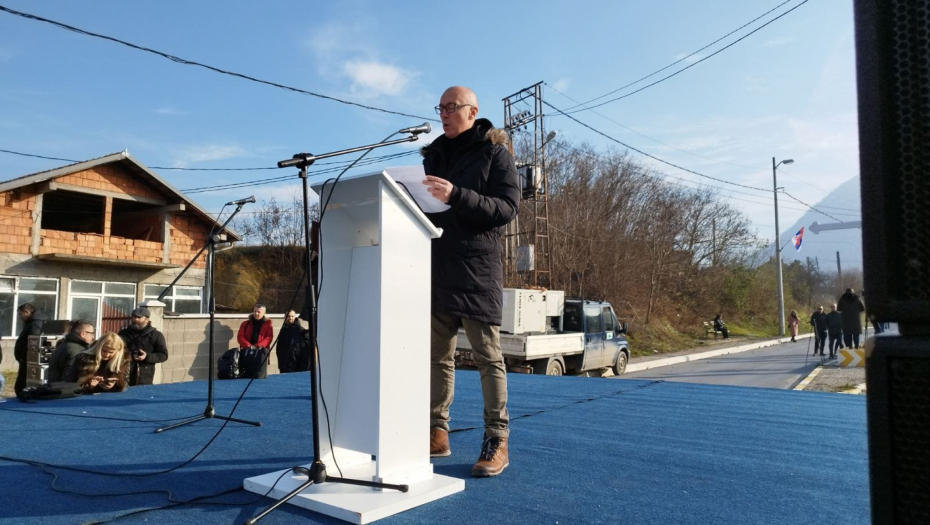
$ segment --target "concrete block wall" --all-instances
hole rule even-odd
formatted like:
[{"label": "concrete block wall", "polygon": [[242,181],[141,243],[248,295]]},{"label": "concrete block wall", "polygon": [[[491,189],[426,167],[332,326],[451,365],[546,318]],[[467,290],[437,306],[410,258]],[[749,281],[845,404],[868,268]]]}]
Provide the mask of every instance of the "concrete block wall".
[{"label": "concrete block wall", "polygon": [[[157,365],[155,384],[180,382],[206,379],[208,375],[208,362],[209,349],[208,340],[209,316],[205,314],[189,314],[178,316],[164,316],[164,329],[158,327],[166,336],[169,358],[163,363]],[[219,358],[225,351],[238,346],[236,336],[240,325],[247,318],[249,314],[216,314],[215,337],[215,359]],[[283,314],[268,314],[272,320],[275,337],[277,335],[283,322]],[[277,373],[277,361],[273,350],[268,363],[268,374]]]}]

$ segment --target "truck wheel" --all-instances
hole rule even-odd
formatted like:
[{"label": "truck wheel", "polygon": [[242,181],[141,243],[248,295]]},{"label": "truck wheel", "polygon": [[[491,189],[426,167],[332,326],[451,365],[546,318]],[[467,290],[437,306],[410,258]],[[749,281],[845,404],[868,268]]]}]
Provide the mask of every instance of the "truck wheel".
[{"label": "truck wheel", "polygon": [[533,365],[534,374],[540,375],[561,376],[564,371],[562,363],[557,359],[543,359],[535,362]]},{"label": "truck wheel", "polygon": [[625,371],[627,366],[628,358],[626,352],[621,350],[618,354],[616,361],[613,367],[614,374],[618,376],[622,375]]}]

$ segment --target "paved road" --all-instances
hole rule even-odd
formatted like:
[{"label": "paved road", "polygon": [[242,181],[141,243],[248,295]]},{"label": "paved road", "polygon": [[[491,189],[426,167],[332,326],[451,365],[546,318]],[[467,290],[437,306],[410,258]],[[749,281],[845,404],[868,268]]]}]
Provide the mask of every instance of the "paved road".
[{"label": "paved road", "polygon": [[820,362],[819,358],[810,357],[805,361],[808,351],[808,340],[734,354],[625,374],[620,378],[643,379],[659,379],[669,381],[785,389],[792,388],[807,376]]}]

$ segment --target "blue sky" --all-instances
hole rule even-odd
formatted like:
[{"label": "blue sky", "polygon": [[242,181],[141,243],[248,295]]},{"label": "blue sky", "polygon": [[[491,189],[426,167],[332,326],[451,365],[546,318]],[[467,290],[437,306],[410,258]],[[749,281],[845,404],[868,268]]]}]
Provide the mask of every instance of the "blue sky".
[{"label": "blue sky", "polygon": [[[433,109],[446,86],[464,83],[478,93],[482,115],[502,125],[502,98],[538,81],[548,82],[543,98],[563,110],[575,104],[555,90],[582,101],[600,96],[687,55],[780,4],[783,0],[537,2],[365,2],[313,3],[292,1],[156,2],[0,0],[5,6],[207,64],[312,91],[406,113],[434,117]],[[390,132],[423,120],[373,112],[222,75],[0,12],[0,148],[68,159],[87,159],[126,149],[147,166],[210,168],[268,166],[299,151],[324,152],[380,140]],[[795,164],[779,168],[779,186],[811,205],[858,173],[853,6],[849,0],[813,0],[719,54],[666,81],[620,101],[573,115],[588,124],[650,154],[710,176],[755,187],[772,188],[771,157],[795,159]],[[772,194],[730,187],[644,159],[680,184],[710,183],[748,215],[763,239],[774,237]],[[287,175],[292,171],[208,172],[158,171],[180,189]],[[218,211],[224,201],[255,194],[259,198],[288,195],[298,187],[295,181],[193,196],[209,210]],[[577,144],[588,142],[601,150],[618,146],[563,117],[551,117],[545,125]],[[0,180],[55,167],[63,163],[0,154]],[[667,72],[699,59],[801,2],[793,0],[759,22]],[[780,197],[781,228],[800,218],[806,208]],[[859,202],[850,202],[848,210],[828,210],[839,219],[858,220]],[[370,155],[401,152],[413,146],[395,146]],[[415,155],[393,163],[416,163]]]}]

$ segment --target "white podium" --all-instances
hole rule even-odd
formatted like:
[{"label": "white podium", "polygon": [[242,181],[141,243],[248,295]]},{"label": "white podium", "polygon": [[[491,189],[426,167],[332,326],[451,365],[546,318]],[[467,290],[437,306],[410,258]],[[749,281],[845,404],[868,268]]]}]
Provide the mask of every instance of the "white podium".
[{"label": "white podium", "polygon": [[[333,441],[329,437],[322,401],[317,414],[323,459],[329,475],[410,486],[408,493],[332,483],[311,486],[289,503],[362,525],[464,490],[464,480],[433,474],[429,455],[430,241],[441,234],[387,171],[343,178],[332,192],[332,184],[312,186],[324,203],[333,192],[321,224],[321,289],[318,319],[320,374],[319,386],[328,408]],[[285,471],[278,471],[244,480],[244,489],[264,495]],[[279,499],[305,481],[307,477],[287,472],[268,496]]]}]

